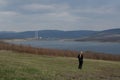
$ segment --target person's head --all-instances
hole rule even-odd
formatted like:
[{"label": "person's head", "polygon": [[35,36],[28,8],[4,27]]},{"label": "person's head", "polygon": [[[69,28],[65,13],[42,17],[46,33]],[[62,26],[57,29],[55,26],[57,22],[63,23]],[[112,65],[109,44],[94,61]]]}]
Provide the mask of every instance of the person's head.
[{"label": "person's head", "polygon": [[80,56],[83,55],[83,51],[80,51]]},{"label": "person's head", "polygon": [[83,54],[83,51],[80,51],[80,54]]},{"label": "person's head", "polygon": [[81,52],[77,55],[83,55],[83,51],[79,51]]}]

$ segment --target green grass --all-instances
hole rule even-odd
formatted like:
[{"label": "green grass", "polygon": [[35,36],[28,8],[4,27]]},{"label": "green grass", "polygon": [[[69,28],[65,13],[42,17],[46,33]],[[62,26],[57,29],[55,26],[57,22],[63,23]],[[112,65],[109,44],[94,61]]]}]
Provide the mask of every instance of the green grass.
[{"label": "green grass", "polygon": [[2,51],[4,50],[0,51],[0,80],[120,80],[120,62],[116,62],[108,61],[98,60],[84,59],[84,62],[83,69],[81,70],[78,69],[78,62],[77,58],[59,57],[44,56],[38,55],[29,54],[13,52],[11,51]]}]

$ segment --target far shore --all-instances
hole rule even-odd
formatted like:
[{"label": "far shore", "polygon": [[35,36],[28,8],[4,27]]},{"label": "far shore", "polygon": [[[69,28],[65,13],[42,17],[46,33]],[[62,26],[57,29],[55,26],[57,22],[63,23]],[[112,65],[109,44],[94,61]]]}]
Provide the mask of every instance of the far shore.
[{"label": "far shore", "polygon": [[69,41],[82,42],[107,42],[116,43],[120,43],[120,41],[106,41],[102,40],[104,41],[98,40],[82,40],[68,39],[41,39],[29,38],[25,38],[23,39],[0,39],[0,41],[8,42],[19,41],[17,42],[22,41],[36,41],[34,40],[39,41],[49,41],[53,40],[62,41]]}]

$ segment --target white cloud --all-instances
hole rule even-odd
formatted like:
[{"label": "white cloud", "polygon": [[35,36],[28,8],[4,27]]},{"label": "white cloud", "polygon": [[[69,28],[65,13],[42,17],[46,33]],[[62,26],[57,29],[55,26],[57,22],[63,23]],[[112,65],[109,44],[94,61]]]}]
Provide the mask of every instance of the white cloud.
[{"label": "white cloud", "polygon": [[56,21],[67,22],[75,22],[82,19],[86,19],[84,17],[80,17],[79,15],[79,17],[71,14],[72,13],[66,12],[65,11],[63,12],[50,13],[43,16],[46,16],[51,19],[55,21],[58,20]]},{"label": "white cloud", "polygon": [[74,12],[81,13],[86,13],[91,14],[89,13],[98,14],[116,14],[117,13],[116,6],[110,6],[106,5],[106,6],[93,7],[89,7],[81,8],[73,10]]},{"label": "white cloud", "polygon": [[[15,23],[14,19],[18,16],[19,16],[19,13],[12,11],[0,11],[0,22],[1,26],[7,25],[8,27],[9,25]],[[11,25],[11,26],[12,26],[13,25]]]},{"label": "white cloud", "polygon": [[59,13],[50,13],[46,15],[50,16],[58,18],[57,17],[59,18],[62,17],[68,17],[69,16],[70,18],[70,14],[67,12],[63,12]]},{"label": "white cloud", "polygon": [[18,15],[18,13],[13,11],[0,11],[0,15],[5,16],[14,16]]},{"label": "white cloud", "polygon": [[2,5],[2,6],[7,4],[7,1],[5,0],[0,0],[0,5]]},{"label": "white cloud", "polygon": [[[20,7],[23,9],[27,11],[32,11],[30,12],[34,11],[38,11],[37,13],[33,14],[30,14],[31,20],[33,20],[33,19],[38,21],[43,21],[47,22],[49,21],[52,22],[50,21],[55,22],[59,21],[63,22],[65,21],[66,22],[74,22],[78,20],[79,19],[83,19],[83,17],[80,17],[80,18],[74,15],[69,12],[70,8],[71,7],[67,4],[47,4],[49,5],[41,4],[37,4],[33,3],[35,4],[28,4]],[[44,14],[41,14],[41,12],[39,12],[39,10],[41,10],[45,11]],[[46,12],[49,11],[51,12]],[[39,20],[38,19],[39,17]]]},{"label": "white cloud", "polygon": [[36,11],[37,10],[50,10],[56,8],[52,5],[48,5],[38,4],[30,4],[22,6],[23,9],[28,10]]},{"label": "white cloud", "polygon": [[55,10],[56,11],[60,12],[63,11],[69,11],[71,9],[70,5],[66,4],[54,4]]},{"label": "white cloud", "polygon": [[45,13],[49,13],[50,12],[51,13],[56,12],[60,12],[69,11],[70,7],[68,4],[44,4],[38,3],[35,3],[31,4],[26,4],[20,7],[24,10],[26,10],[26,12],[29,11],[29,13],[36,12],[38,14],[42,12],[43,11]]}]

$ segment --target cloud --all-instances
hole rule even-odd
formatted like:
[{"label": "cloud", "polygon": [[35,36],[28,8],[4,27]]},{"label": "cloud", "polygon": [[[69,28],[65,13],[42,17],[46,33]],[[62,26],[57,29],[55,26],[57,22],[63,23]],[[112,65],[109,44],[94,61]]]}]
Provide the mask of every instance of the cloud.
[{"label": "cloud", "polygon": [[101,15],[105,14],[109,15],[107,14],[115,14],[119,11],[116,10],[116,7],[110,6],[102,6],[98,7],[94,7],[82,8],[81,8],[73,10],[73,12],[80,13],[94,14],[101,14]]},{"label": "cloud", "polygon": [[0,15],[3,16],[14,16],[18,15],[18,13],[13,11],[0,11]]},{"label": "cloud", "polygon": [[41,10],[49,10],[54,9],[54,6],[52,5],[47,5],[39,4],[35,3],[37,4],[30,4],[22,6],[23,9],[28,10],[34,11]]},{"label": "cloud", "polygon": [[0,5],[1,5],[4,6],[2,5],[7,5],[7,1],[5,0],[0,0]]},{"label": "cloud", "polygon": [[77,22],[81,20],[86,19],[86,17],[79,16],[79,17],[74,15],[69,12],[65,11],[61,12],[57,12],[51,13],[44,15],[44,18],[46,15],[46,20],[48,18],[49,20],[49,18],[56,22],[58,21],[59,22],[67,23],[71,22],[69,23],[73,22]]},{"label": "cloud", "polygon": [[[112,28],[112,26],[118,26],[120,25],[119,20],[120,22],[120,9],[119,11],[120,5],[119,7],[120,2],[119,0],[115,1],[117,0],[62,0],[64,1],[58,0],[0,0],[0,24],[4,27],[0,27],[1,31],[2,29],[7,30],[13,30],[15,29],[17,31],[32,30],[41,29],[58,29],[62,30],[89,29],[100,29],[98,30],[105,28]],[[100,27],[100,26],[104,26],[105,27]]]},{"label": "cloud", "polygon": [[47,4],[35,3],[31,3],[33,4],[29,4],[21,5],[20,8],[25,12],[23,13],[32,14],[42,14],[45,13],[43,14],[54,13],[58,12],[56,13],[67,11],[69,10],[70,6],[66,4]]}]

